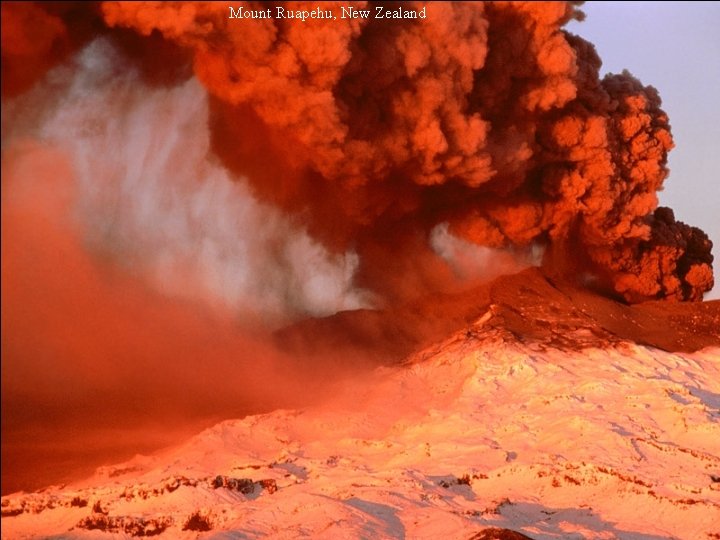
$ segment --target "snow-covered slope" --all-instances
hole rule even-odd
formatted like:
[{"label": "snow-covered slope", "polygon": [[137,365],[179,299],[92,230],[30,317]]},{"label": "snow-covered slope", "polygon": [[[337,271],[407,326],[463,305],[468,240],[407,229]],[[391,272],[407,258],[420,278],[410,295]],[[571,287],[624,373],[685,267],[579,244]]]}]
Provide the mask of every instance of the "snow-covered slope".
[{"label": "snow-covered slope", "polygon": [[377,369],[368,380],[350,382],[330,403],[303,410],[286,410],[220,423],[177,448],[103,469],[86,481],[30,494],[15,494],[2,498],[2,537],[118,538],[159,534],[166,538],[427,538],[468,539],[490,527],[513,529],[535,539],[565,538],[690,539],[720,538],[720,348],[709,347],[694,353],[670,353],[624,341],[586,342],[587,328],[567,328],[562,338],[581,347],[555,347],[539,341],[523,342],[507,331],[492,325],[498,307],[493,306],[472,325],[410,358],[403,366]]}]

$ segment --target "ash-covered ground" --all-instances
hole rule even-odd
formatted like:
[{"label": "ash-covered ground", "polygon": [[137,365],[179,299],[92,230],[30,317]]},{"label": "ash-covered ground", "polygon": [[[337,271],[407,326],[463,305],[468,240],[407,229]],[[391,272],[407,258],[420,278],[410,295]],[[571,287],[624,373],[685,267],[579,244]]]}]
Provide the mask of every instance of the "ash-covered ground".
[{"label": "ash-covered ground", "polygon": [[544,344],[555,348],[580,349],[590,346],[603,346],[620,341],[628,341],[672,352],[692,352],[699,349],[720,344],[720,301],[693,303],[654,301],[631,305],[608,297],[578,283],[576,279],[547,275],[541,268],[530,268],[514,275],[502,276],[490,283],[457,294],[437,295],[420,299],[393,309],[347,311],[326,318],[308,319],[276,333],[278,343],[292,350],[320,352],[351,345],[362,351],[372,350],[377,358],[384,358],[389,363],[472,323],[489,312],[492,316],[488,325],[502,330],[519,341]]}]

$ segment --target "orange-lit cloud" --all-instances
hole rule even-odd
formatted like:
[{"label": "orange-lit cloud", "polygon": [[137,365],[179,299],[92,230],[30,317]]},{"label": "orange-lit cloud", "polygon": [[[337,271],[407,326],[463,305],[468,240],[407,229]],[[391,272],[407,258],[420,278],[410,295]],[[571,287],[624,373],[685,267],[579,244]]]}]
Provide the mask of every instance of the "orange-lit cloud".
[{"label": "orange-lit cloud", "polygon": [[[429,4],[427,19],[403,21],[339,19],[335,21],[237,20],[229,18],[224,4],[130,4],[107,2],[101,8],[108,26],[135,28],[142,36],[155,32],[193,52],[195,73],[216,99],[212,118],[215,150],[232,170],[247,173],[257,193],[305,219],[312,234],[333,248],[357,247],[361,258],[360,283],[390,297],[403,297],[397,274],[413,289],[444,282],[443,270],[426,248],[429,231],[446,220],[454,233],[483,246],[526,246],[533,243],[573,245],[567,266],[593,272],[629,301],[651,298],[699,299],[713,285],[709,241],[701,232],[671,220],[676,235],[672,250],[663,248],[672,235],[665,234],[660,246],[657,228],[670,217],[654,218],[658,192],[667,176],[666,160],[673,141],[657,92],[626,73],[599,79],[600,62],[590,44],[563,31],[561,26],[578,13],[571,4],[514,2]],[[259,124],[252,141],[246,142],[241,125]],[[647,260],[663,258],[661,272]],[[421,269],[407,276],[408,268]]]}]

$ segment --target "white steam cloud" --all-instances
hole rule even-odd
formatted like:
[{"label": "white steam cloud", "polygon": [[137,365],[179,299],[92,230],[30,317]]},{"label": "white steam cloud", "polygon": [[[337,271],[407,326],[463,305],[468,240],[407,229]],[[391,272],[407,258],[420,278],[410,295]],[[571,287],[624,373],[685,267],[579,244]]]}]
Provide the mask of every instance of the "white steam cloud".
[{"label": "white steam cloud", "polygon": [[456,278],[462,281],[486,281],[503,275],[517,272],[529,266],[540,266],[544,249],[539,245],[534,245],[526,249],[501,249],[482,246],[469,242],[452,234],[449,230],[449,226],[447,222],[439,224],[432,229],[429,240],[432,248],[451,268]]},{"label": "white steam cloud", "polygon": [[[353,276],[358,264],[358,256],[350,251],[342,255],[331,254],[278,211],[255,200],[243,179],[232,178],[210,153],[210,135],[207,126],[208,105],[205,91],[194,78],[174,88],[150,88],[105,40],[96,40],[76,57],[76,66],[61,68],[50,74],[47,82],[24,99],[46,103],[48,92],[56,92],[54,108],[43,113],[40,131],[32,134],[69,156],[75,168],[75,217],[88,250],[140,277],[165,295],[202,301],[242,316],[258,317],[265,322],[282,322],[301,315],[322,315],[366,306],[370,296],[352,285]],[[29,110],[26,100],[17,110]]]}]

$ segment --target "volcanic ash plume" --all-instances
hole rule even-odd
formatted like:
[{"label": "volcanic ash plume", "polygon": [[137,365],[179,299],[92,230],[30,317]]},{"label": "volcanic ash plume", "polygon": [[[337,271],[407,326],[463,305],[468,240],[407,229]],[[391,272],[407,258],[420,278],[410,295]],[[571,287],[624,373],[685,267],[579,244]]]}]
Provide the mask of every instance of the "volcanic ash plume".
[{"label": "volcanic ash plume", "polygon": [[[436,287],[449,280],[448,271],[428,246],[427,238],[436,225],[447,222],[453,235],[487,247],[549,245],[553,264],[562,270],[586,273],[629,301],[657,298],[697,300],[713,286],[711,244],[704,232],[676,221],[671,211],[657,208],[657,193],[667,175],[667,153],[673,146],[669,123],[655,88],[644,86],[628,72],[599,79],[600,61],[591,44],[561,29],[568,20],[583,16],[571,3],[532,3],[512,2],[427,4],[425,20],[342,19],[340,4],[323,6],[337,13],[338,20],[232,19],[225,4],[143,3],[103,3],[102,17],[110,27],[132,28],[145,37],[160,35],[192,53],[195,73],[213,97],[213,148],[228,168],[249,176],[257,195],[307,220],[310,233],[333,250],[356,249],[360,256],[359,283],[392,298],[418,287]],[[290,2],[286,9],[311,9],[309,5]],[[268,7],[244,2],[249,11]],[[373,5],[359,2],[352,5],[374,11]]]}]

